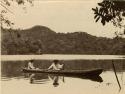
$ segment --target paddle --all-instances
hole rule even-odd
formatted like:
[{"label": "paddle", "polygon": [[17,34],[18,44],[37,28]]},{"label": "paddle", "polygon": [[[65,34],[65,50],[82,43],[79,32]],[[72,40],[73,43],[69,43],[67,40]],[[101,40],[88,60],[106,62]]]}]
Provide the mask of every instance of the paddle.
[{"label": "paddle", "polygon": [[116,71],[115,66],[112,60],[112,64],[113,68],[116,78],[116,79],[118,83],[120,91],[121,90],[121,86],[119,81],[118,78]]}]

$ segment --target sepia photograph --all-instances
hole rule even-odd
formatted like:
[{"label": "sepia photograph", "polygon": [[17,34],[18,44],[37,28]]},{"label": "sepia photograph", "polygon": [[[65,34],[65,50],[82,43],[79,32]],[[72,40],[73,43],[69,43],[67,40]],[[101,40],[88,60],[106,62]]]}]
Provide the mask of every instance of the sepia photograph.
[{"label": "sepia photograph", "polygon": [[0,77],[0,93],[3,94],[125,94],[125,0],[0,0],[0,26],[1,46],[0,53],[1,51],[0,70],[1,68]]}]

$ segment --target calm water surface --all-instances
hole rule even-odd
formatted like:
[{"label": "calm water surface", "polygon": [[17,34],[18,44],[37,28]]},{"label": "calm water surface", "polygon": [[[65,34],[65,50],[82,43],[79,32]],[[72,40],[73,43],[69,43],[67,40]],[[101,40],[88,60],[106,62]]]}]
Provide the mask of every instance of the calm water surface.
[{"label": "calm water surface", "polygon": [[51,60],[55,59],[64,60],[91,60],[89,59],[94,60],[102,59],[103,60],[116,59],[114,60],[119,59],[125,59],[125,56],[123,55],[81,55],[67,54],[45,54],[41,55],[2,55],[1,58],[2,61],[6,61],[9,60],[7,61],[12,60],[27,60],[34,59],[39,60],[37,59],[42,60]]},{"label": "calm water surface", "polygon": [[[47,94],[125,94],[125,71],[122,71],[117,73],[120,83],[122,87],[121,91],[119,91],[119,87],[115,77],[115,75],[113,71],[105,71],[100,75],[101,76],[96,78],[98,79],[88,79],[84,77],[70,77],[53,75],[45,74],[28,74],[21,72],[21,67],[16,63],[18,65],[8,63],[4,65],[1,66],[5,69],[3,70],[2,71],[2,77],[1,81],[2,87],[2,94],[44,94],[42,93]],[[12,66],[9,66],[10,65]],[[101,81],[102,80],[104,81]]]}]

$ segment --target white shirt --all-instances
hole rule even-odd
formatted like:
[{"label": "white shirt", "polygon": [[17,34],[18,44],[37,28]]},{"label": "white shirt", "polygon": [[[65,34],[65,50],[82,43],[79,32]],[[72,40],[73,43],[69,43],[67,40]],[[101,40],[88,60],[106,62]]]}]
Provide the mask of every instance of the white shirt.
[{"label": "white shirt", "polygon": [[35,69],[35,66],[34,68],[33,63],[29,62],[28,65],[28,69]]},{"label": "white shirt", "polygon": [[57,64],[57,68],[62,69],[63,68],[63,64]]},{"label": "white shirt", "polygon": [[53,64],[47,69],[59,70],[62,69],[63,65],[64,64],[56,64],[55,66],[55,63],[51,63]]}]

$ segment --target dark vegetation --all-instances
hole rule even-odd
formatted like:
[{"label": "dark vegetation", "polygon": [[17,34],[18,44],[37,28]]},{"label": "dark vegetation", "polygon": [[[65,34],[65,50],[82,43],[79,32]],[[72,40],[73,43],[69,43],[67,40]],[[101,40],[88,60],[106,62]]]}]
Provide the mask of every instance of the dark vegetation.
[{"label": "dark vegetation", "polygon": [[57,33],[50,29],[44,26],[36,26],[29,29],[23,30],[22,30],[2,29],[2,48],[1,52],[5,55],[6,54],[10,55],[17,54],[101,54],[121,54],[121,55],[125,54],[125,38],[119,38],[117,37],[113,39],[106,38],[102,37],[98,37],[90,35],[84,32],[79,32],[69,33],[63,34],[65,33]]},{"label": "dark vegetation", "polygon": [[125,22],[124,18],[125,20],[125,0],[103,0],[99,3],[98,4],[96,8],[92,8],[92,9],[94,12],[94,18],[97,23],[99,21],[103,24],[101,25],[105,25],[107,23],[111,22],[115,27],[124,28],[123,32],[122,33],[118,31],[116,32],[117,36],[122,35],[122,36],[125,35],[125,25],[124,20]]}]

